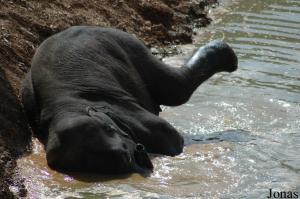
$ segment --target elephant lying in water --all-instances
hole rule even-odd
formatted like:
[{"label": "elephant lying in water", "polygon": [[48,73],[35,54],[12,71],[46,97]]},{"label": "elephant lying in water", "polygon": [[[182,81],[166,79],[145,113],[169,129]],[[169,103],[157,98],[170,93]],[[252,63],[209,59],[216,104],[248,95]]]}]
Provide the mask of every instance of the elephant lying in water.
[{"label": "elephant lying in water", "polygon": [[225,43],[221,41],[214,41],[198,49],[188,62],[180,68],[170,67],[155,58],[141,42],[131,35],[115,29],[83,26],[76,26],[63,31],[49,38],[40,45],[33,58],[31,69],[27,75],[23,85],[22,96],[22,101],[31,126],[35,134],[45,146],[47,161],[50,167],[61,170],[110,174],[137,172],[142,172],[154,169],[146,152],[174,156],[181,153],[184,145],[182,136],[167,122],[158,116],[160,109],[160,105],[175,106],[185,103],[200,84],[219,71],[234,72],[237,68],[237,58],[233,50]]}]

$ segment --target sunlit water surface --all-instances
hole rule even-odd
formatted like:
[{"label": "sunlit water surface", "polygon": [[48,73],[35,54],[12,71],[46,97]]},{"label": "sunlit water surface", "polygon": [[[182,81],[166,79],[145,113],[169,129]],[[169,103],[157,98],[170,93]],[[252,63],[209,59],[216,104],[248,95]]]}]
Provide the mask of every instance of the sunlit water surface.
[{"label": "sunlit water surface", "polygon": [[181,65],[191,54],[194,49],[213,39],[223,39],[234,48],[239,58],[239,70],[231,74],[224,73],[216,75],[200,87],[187,104],[175,108],[163,107],[164,111],[161,115],[183,133],[186,140],[186,146],[183,153],[176,157],[153,157],[155,169],[150,177],[144,178],[136,174],[119,179],[90,176],[77,180],[72,177],[58,173],[49,169],[46,165],[42,146],[36,142],[33,154],[19,161],[20,171],[26,179],[26,184],[29,191],[29,198],[229,198],[267,198],[270,188],[279,191],[300,191],[300,58],[300,1],[292,0],[241,0],[228,2],[222,1],[226,4],[213,11],[215,20],[213,25],[200,31],[200,36],[195,38],[195,45],[188,45],[179,47],[183,52],[178,56],[163,59],[171,65]]}]

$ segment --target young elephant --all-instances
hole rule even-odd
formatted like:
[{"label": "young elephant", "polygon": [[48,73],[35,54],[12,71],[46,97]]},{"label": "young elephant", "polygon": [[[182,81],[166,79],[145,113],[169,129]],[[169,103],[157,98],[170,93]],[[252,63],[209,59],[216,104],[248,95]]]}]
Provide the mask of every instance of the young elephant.
[{"label": "young elephant", "polygon": [[24,82],[22,93],[22,101],[31,126],[36,136],[42,141],[45,146],[48,164],[51,168],[69,171],[108,173],[114,174],[118,173],[141,172],[154,169],[146,152],[173,156],[181,153],[183,148],[183,139],[177,131],[167,122],[158,116],[160,109],[160,105],[175,106],[185,103],[199,85],[217,72],[227,71],[232,72],[237,69],[237,58],[233,50],[225,43],[221,41],[214,41],[199,49],[185,65],[180,68],[170,67],[155,58],[143,44],[130,34],[115,29],[83,26],[76,26],[61,32],[47,39],[37,50],[32,61],[32,66]]}]

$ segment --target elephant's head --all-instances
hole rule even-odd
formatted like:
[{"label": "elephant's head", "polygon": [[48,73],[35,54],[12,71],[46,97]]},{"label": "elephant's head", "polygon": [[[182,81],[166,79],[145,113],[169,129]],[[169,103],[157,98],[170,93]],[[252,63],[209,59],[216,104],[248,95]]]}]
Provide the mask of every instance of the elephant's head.
[{"label": "elephant's head", "polygon": [[120,174],[133,172],[144,173],[152,170],[153,168],[152,164],[147,154],[143,145],[135,142],[134,136],[126,125],[120,121],[114,121],[111,115],[92,108],[89,108],[86,115],[74,115],[70,114],[69,117],[64,117],[53,126],[50,129],[48,140],[46,147],[48,165],[53,168],[71,171],[85,171],[106,174]]}]

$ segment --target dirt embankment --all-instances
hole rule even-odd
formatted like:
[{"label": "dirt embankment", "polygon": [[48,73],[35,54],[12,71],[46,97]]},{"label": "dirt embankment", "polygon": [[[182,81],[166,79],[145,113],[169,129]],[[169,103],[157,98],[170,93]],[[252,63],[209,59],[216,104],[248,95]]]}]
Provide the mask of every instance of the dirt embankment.
[{"label": "dirt embankment", "polygon": [[[208,25],[210,20],[207,16],[207,6],[214,4],[218,0],[88,0],[0,0],[0,198],[8,198],[21,197],[26,195],[26,190],[22,184],[22,180],[17,175],[15,171],[16,164],[15,159],[26,152],[30,147],[31,135],[22,111],[18,98],[21,82],[30,66],[30,61],[38,45],[46,38],[72,25],[93,25],[109,27],[115,27],[134,34],[145,42],[148,47],[157,47],[177,43],[187,43],[192,41],[193,28]],[[16,190],[14,194],[10,190]]]}]

